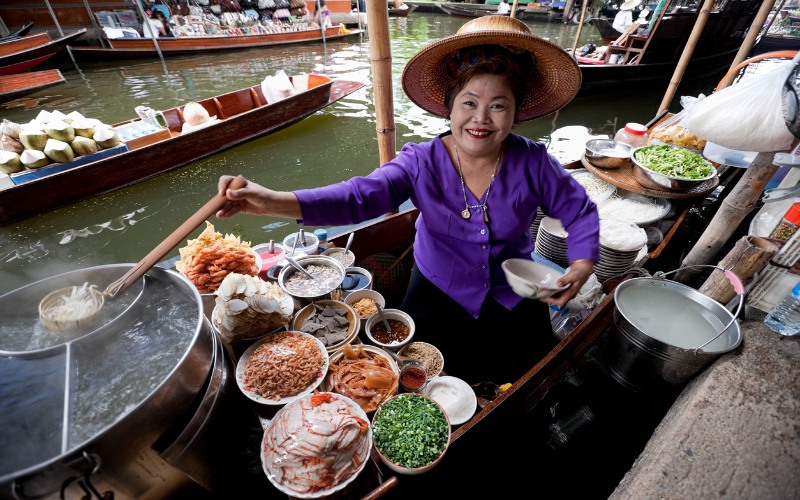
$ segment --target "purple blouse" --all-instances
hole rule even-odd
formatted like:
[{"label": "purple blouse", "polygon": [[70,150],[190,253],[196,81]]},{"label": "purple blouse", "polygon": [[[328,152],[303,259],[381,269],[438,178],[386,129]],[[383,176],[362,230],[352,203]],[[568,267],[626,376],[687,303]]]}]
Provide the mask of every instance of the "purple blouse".
[{"label": "purple blouse", "polygon": [[[414,258],[420,272],[477,318],[482,304],[488,293],[509,310],[523,299],[512,291],[501,268],[501,263],[508,258],[530,258],[535,245],[529,232],[539,207],[550,216],[561,220],[567,232],[568,260],[588,259],[596,262],[599,258],[599,218],[595,204],[589,199],[584,189],[546,150],[544,145],[510,133],[500,168],[492,185],[487,205],[490,222],[485,223],[481,208],[472,209],[470,219],[464,219],[461,214],[465,207],[460,177],[453,165],[440,136],[427,143],[405,145],[397,156],[370,174],[320,188],[294,191],[301,204],[302,224],[315,226],[355,224],[395,210],[409,198],[420,213],[416,223]],[[481,202],[467,189],[469,205],[477,205]]]}]

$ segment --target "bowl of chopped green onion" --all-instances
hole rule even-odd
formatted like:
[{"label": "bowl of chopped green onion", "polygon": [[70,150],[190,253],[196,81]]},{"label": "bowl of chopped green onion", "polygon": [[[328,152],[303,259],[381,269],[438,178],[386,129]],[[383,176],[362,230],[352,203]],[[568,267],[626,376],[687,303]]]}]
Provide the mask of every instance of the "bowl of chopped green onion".
[{"label": "bowl of chopped green onion", "polygon": [[392,470],[400,474],[415,475],[429,471],[441,461],[450,443],[451,432],[449,420],[443,408],[434,400],[417,393],[402,393],[386,400],[376,411],[372,420],[373,438],[374,446],[382,462]]},{"label": "bowl of chopped green onion", "polygon": [[675,191],[686,191],[715,177],[717,172],[713,165],[699,154],[691,152],[683,148],[662,144],[652,144],[633,149],[632,158],[634,166],[633,171],[635,180],[644,187],[653,189]]}]

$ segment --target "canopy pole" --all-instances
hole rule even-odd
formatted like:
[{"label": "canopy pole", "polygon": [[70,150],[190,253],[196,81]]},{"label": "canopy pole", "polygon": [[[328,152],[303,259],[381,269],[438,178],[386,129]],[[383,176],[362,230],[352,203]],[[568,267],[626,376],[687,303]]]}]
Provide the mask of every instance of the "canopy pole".
[{"label": "canopy pole", "polygon": [[[775,3],[775,0],[766,0],[761,5],[758,12],[753,21],[746,37],[741,46],[730,67],[731,69],[746,59],[755,44],[755,40],[764,24],[771,10]],[[730,85],[733,80],[733,75],[716,87],[718,91]]]},{"label": "canopy pole", "polygon": [[715,0],[705,0],[696,20],[692,31],[671,79],[670,83],[663,99],[658,109],[658,113],[667,110],[672,99],[686,69],[709,16]]},{"label": "canopy pole", "polygon": [[[573,58],[576,58],[576,52],[585,18],[587,10],[588,4],[588,0],[583,0],[583,4],[581,13],[580,22],[578,27],[572,48],[572,54]],[[515,1],[516,6],[516,0]]]},{"label": "canopy pole", "polygon": [[316,13],[319,23],[321,31],[321,35],[323,43],[323,54],[327,53],[326,44],[326,39],[325,32],[326,30],[325,23],[322,16],[321,7],[321,1],[317,0],[316,5]]},{"label": "canopy pole", "polygon": [[[46,5],[50,14],[59,33],[63,38],[64,34],[64,33],[58,20],[55,14],[53,9],[50,4],[49,0],[45,0]],[[91,11],[90,14],[91,16]]]},{"label": "canopy pole", "polygon": [[516,12],[518,5],[518,0],[513,0],[512,6],[511,9],[509,16],[512,18],[516,18]]},{"label": "canopy pole", "polygon": [[140,2],[136,1],[139,12],[142,17],[143,21],[143,32],[149,32],[153,43],[161,61],[165,74],[168,74],[168,69],[166,65],[164,57],[160,49],[160,47],[157,41],[157,36],[153,31],[148,18]]},{"label": "canopy pole", "polygon": [[393,159],[396,154],[392,83],[391,52],[388,19],[388,10],[386,6],[386,0],[367,0],[367,25],[370,49],[370,57],[373,75],[373,85],[374,103],[376,114],[376,125],[381,165]]}]

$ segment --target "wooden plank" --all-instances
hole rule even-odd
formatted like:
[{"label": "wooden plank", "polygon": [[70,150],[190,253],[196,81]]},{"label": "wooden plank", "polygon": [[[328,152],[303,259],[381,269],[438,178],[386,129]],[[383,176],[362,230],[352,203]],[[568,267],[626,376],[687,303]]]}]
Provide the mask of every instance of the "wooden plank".
[{"label": "wooden plank", "polygon": [[58,69],[52,69],[43,71],[6,75],[0,76],[0,102],[5,102],[65,82],[64,77]]}]

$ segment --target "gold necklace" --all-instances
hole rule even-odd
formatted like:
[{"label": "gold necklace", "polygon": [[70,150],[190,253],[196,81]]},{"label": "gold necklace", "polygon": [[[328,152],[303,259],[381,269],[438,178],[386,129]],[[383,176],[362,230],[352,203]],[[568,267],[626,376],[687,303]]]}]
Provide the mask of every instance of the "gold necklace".
[{"label": "gold necklace", "polygon": [[499,153],[496,161],[489,185],[487,188],[483,201],[476,205],[469,205],[466,190],[465,182],[457,146],[457,144],[454,140],[453,144],[457,162],[465,205],[465,209],[461,213],[462,218],[469,219],[471,215],[470,209],[481,208],[483,211],[485,224],[489,222],[488,209],[487,203],[490,191],[498,170],[502,155],[502,147]]}]

